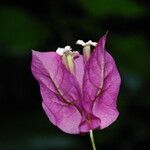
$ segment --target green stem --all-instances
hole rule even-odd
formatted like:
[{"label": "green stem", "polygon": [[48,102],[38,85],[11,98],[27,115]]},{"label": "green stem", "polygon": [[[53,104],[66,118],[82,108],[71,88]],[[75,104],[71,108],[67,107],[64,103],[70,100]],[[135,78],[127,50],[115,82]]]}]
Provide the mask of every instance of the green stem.
[{"label": "green stem", "polygon": [[94,131],[90,130],[90,137],[93,149],[94,150],[96,150],[96,148],[94,140],[93,132]]}]

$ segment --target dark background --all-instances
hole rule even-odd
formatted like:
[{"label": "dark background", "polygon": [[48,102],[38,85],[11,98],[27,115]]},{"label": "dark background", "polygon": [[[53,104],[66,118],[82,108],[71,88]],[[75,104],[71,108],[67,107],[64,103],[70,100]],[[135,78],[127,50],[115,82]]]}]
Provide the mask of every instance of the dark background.
[{"label": "dark background", "polygon": [[89,139],[89,135],[70,135],[64,133],[50,123],[41,106],[41,98],[38,84],[33,77],[30,70],[31,58],[31,49],[42,51],[48,51],[55,50],[59,47],[63,47],[70,44],[74,49],[81,49],[81,47],[74,45],[77,39],[97,41],[108,29],[109,33],[106,47],[115,59],[121,75],[122,81],[121,89],[118,99],[118,108],[120,112],[120,116],[116,122],[108,128],[94,132],[97,149],[104,150],[108,150],[112,149],[119,150],[144,150],[148,149],[149,135],[148,129],[150,125],[149,121],[150,97],[149,89],[150,73],[150,60],[149,37],[148,31],[150,26],[149,1],[143,0],[94,0],[90,1],[86,0],[58,0],[26,1],[6,0],[0,2],[0,150],[68,150],[91,150],[91,144]]}]

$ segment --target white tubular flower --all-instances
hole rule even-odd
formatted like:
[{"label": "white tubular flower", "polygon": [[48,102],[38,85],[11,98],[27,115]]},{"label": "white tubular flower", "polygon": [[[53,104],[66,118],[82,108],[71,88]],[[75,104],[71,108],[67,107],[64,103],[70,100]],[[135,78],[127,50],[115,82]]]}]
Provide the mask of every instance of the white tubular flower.
[{"label": "white tubular flower", "polygon": [[62,56],[65,52],[69,52],[73,49],[69,46],[65,46],[64,48],[57,48],[56,53],[57,53]]},{"label": "white tubular flower", "polygon": [[62,55],[62,61],[66,68],[73,74],[75,73],[75,66],[74,59],[80,55],[78,51],[72,51],[72,48],[70,46],[66,46],[63,48],[59,48],[56,50],[56,54],[57,52],[61,57]]},{"label": "white tubular flower", "polygon": [[83,40],[78,40],[76,43],[76,44],[81,45],[84,47],[88,45],[96,46],[98,44],[96,42],[92,42],[90,39],[88,42],[84,42]]}]

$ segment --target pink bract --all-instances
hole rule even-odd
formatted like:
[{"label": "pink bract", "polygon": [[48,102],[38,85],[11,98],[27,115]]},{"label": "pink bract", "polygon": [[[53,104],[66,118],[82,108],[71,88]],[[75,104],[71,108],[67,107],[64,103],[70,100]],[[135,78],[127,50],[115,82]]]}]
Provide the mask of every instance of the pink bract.
[{"label": "pink bract", "polygon": [[63,131],[67,133],[74,134],[85,133],[91,130],[96,129],[102,129],[108,126],[116,120],[119,114],[116,104],[118,94],[121,80],[114,60],[110,54],[105,50],[106,35],[102,36],[97,45],[93,51],[88,61],[84,63],[82,54],[75,59],[75,66],[76,70],[74,75],[68,71],[62,62],[62,57],[55,52],[44,52],[32,51],[32,63],[31,67],[33,75],[39,83],[42,97],[42,104],[43,108],[47,115],[49,119],[52,123]]}]

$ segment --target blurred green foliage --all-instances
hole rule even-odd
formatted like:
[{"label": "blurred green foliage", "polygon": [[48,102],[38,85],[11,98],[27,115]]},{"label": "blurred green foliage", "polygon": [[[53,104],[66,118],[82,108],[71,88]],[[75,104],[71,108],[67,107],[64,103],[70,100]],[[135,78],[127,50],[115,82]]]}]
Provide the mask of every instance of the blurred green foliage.
[{"label": "blurred green foliage", "polygon": [[146,77],[149,77],[150,76],[150,72],[147,65],[145,64],[149,64],[149,58],[150,54],[148,41],[142,36],[140,35],[132,35],[128,36],[117,36],[113,38],[114,40],[114,46],[117,52],[115,52],[121,54],[120,58],[120,62],[124,68],[125,70],[125,68],[130,72],[136,73],[137,74],[142,77],[148,76]]},{"label": "blurred green foliage", "polygon": [[106,17],[106,15],[114,15],[127,17],[131,17],[135,16],[140,15],[145,12],[145,9],[141,5],[136,2],[132,0],[94,0],[90,1],[84,0],[79,0],[79,1],[82,5],[86,9],[91,13],[94,15],[104,17]]},{"label": "blurred green foliage", "polygon": [[0,38],[1,44],[5,49],[7,51],[3,52],[1,49],[1,53],[7,53],[10,55],[24,55],[28,53],[32,48],[37,47],[42,43],[44,42],[44,41],[47,37],[49,33],[45,24],[44,24],[39,20],[32,16],[24,10],[22,10],[17,8],[5,7],[7,8],[4,7],[0,9],[0,16],[1,20],[0,29]]}]

